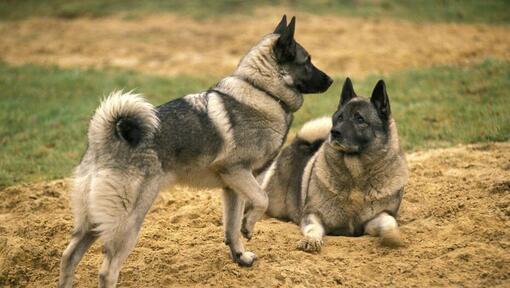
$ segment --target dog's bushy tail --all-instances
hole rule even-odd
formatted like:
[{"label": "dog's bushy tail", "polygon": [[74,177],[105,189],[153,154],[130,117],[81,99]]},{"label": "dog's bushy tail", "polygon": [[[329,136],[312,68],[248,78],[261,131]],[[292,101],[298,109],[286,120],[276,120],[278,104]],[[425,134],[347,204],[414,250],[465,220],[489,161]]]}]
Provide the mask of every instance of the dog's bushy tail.
[{"label": "dog's bushy tail", "polygon": [[152,137],[159,127],[159,119],[156,114],[154,106],[145,100],[141,95],[130,92],[115,91],[105,98],[95,112],[90,122],[88,133],[88,139],[90,148],[96,150],[107,147],[115,149],[127,146],[135,148],[148,139]]},{"label": "dog's bushy tail", "polygon": [[332,121],[330,117],[323,117],[319,118],[306,122],[298,132],[295,141],[299,141],[303,144],[307,144],[314,147],[318,149],[323,142],[328,138],[330,131],[332,127]]}]

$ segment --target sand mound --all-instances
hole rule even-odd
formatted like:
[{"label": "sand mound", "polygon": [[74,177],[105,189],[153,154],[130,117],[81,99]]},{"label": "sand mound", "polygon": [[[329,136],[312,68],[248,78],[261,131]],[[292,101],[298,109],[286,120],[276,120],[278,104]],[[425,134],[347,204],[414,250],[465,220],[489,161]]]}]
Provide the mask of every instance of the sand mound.
[{"label": "sand mound", "polygon": [[[254,238],[246,245],[258,254],[259,258],[253,268],[241,268],[229,260],[226,247],[222,242],[220,191],[193,191],[181,188],[162,193],[147,217],[139,243],[124,265],[120,279],[120,287],[214,286],[223,287],[253,286],[258,287],[323,287],[341,284],[350,287],[375,287],[383,285],[394,287],[460,286],[465,287],[508,287],[510,275],[510,142],[464,146],[408,154],[411,176],[403,202],[400,219],[405,246],[397,249],[381,247],[374,237],[325,237],[325,246],[319,255],[312,255],[294,249],[300,235],[297,225],[266,219],[257,224]],[[10,187],[0,192],[0,286],[55,287],[58,276],[58,266],[60,255],[67,243],[72,222],[67,199],[68,187],[64,179],[52,182]],[[77,271],[77,287],[92,287],[97,285],[97,271],[100,263],[101,251],[99,241],[85,256]]]},{"label": "sand mound", "polygon": [[262,36],[272,31],[284,11],[289,15],[298,15],[296,38],[310,51],[317,65],[332,75],[362,76],[371,73],[384,73],[409,68],[420,68],[434,65],[474,63],[491,57],[510,61],[510,28],[506,26],[495,26],[479,24],[414,23],[401,20],[381,19],[343,18],[331,16],[318,16],[299,12],[294,13],[285,9],[268,8],[260,10],[253,16],[230,15],[223,18],[213,18],[197,21],[192,18],[171,14],[151,15],[133,20],[127,20],[118,16],[94,19],[80,18],[71,20],[59,19],[33,19],[17,22],[0,22],[0,52],[0,59],[15,64],[31,63],[56,64],[65,67],[119,67],[166,75],[186,74],[191,75],[224,75],[232,72],[240,59]]}]

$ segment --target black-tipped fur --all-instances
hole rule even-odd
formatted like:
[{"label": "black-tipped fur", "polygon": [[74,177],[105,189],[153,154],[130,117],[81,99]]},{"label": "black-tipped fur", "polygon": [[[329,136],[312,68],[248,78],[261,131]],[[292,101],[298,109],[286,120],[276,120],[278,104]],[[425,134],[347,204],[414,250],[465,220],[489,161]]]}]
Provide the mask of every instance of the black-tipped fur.
[{"label": "black-tipped fur", "polygon": [[143,130],[141,124],[139,120],[135,118],[120,118],[116,124],[116,132],[118,136],[129,144],[130,146],[135,147],[140,143],[144,135]]},{"label": "black-tipped fur", "polygon": [[389,98],[387,94],[385,82],[381,78],[377,83],[373,90],[372,95],[370,100],[377,110],[380,118],[386,123],[389,119],[391,115],[391,110],[390,105]]},{"label": "black-tipped fur", "polygon": [[341,94],[339,105],[337,109],[339,110],[341,106],[345,105],[348,102],[353,98],[357,97],[356,93],[355,93],[351,79],[348,77],[347,77],[344,83]]},{"label": "black-tipped fur", "polygon": [[283,16],[280,22],[275,29],[273,33],[278,34],[282,34],[285,30],[287,27],[287,22],[286,15],[283,15]]}]

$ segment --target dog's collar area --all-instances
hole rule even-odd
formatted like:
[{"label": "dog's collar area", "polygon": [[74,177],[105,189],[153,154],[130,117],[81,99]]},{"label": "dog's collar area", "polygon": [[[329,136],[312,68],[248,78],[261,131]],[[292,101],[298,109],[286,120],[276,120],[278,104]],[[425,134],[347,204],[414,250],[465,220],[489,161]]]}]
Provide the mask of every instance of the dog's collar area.
[{"label": "dog's collar area", "polygon": [[236,79],[240,80],[246,83],[251,86],[255,89],[269,96],[275,100],[282,108],[285,112],[285,113],[289,114],[293,112],[291,110],[288,106],[284,101],[272,93],[261,87],[255,83],[250,79],[245,77],[234,75],[236,76],[230,76]]}]

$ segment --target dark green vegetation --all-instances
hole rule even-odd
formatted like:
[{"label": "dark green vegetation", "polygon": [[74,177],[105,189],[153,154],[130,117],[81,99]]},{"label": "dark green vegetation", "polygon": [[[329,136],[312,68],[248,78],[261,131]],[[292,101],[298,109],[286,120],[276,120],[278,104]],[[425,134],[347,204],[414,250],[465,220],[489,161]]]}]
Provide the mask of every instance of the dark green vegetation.
[{"label": "dark green vegetation", "polygon": [[204,0],[190,0],[186,1],[172,0],[146,0],[142,1],[134,0],[26,0],[22,1],[8,0],[0,0],[0,20],[12,20],[21,19],[33,16],[47,16],[67,18],[72,18],[84,16],[91,17],[99,17],[119,13],[132,17],[155,12],[175,12],[200,18],[227,15],[234,13],[252,14],[256,8],[266,6],[278,6],[318,14],[332,14],[346,16],[381,17],[394,17],[417,21],[439,21],[505,23],[510,23],[510,1],[504,0],[381,0],[344,0],[319,0],[315,1],[295,0],[259,0],[255,1],[233,0],[212,1]]},{"label": "dark green vegetation", "polygon": [[[155,105],[188,93],[205,90],[218,79],[206,80],[180,77],[170,78],[143,75],[138,73],[113,70],[102,71],[33,66],[12,67],[5,64],[0,64],[0,137],[0,187],[22,182],[59,178],[68,176],[84,151],[86,143],[86,129],[89,119],[101,98],[114,89],[135,90],[143,94]],[[510,90],[510,63],[487,61],[481,64],[469,67],[441,67],[412,71],[404,71],[384,76],[388,89],[393,112],[398,124],[403,146],[407,151],[465,143],[492,141],[502,141],[510,139],[510,102],[507,95]],[[306,95],[304,107],[296,114],[293,130],[311,118],[334,113],[338,101],[338,95],[344,78],[339,78],[325,95]],[[364,79],[353,79],[355,88],[359,95],[370,95],[372,87],[381,76],[371,76]]]}]

